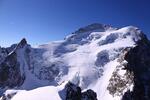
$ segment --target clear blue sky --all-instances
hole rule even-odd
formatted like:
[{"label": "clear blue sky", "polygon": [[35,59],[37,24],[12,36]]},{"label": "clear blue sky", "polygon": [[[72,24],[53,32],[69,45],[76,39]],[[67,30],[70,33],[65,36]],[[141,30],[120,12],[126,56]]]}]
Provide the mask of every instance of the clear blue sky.
[{"label": "clear blue sky", "polygon": [[133,25],[138,27],[140,28],[150,37],[149,32],[150,34],[150,0],[0,0],[0,45],[3,46],[8,46],[13,43],[20,41],[23,37],[27,38],[28,42],[33,45],[38,44],[46,43],[50,41],[63,39],[66,35],[74,31],[82,26],[97,22],[99,23],[110,24],[114,26],[115,27],[121,27],[129,25]]}]

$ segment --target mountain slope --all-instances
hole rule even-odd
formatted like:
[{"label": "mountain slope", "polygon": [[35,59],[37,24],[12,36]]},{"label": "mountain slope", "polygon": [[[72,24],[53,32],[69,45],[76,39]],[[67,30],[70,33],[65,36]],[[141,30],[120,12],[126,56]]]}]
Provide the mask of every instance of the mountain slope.
[{"label": "mountain slope", "polygon": [[[67,99],[67,94],[69,97],[79,97],[80,99],[95,100],[97,95],[97,100],[120,100],[126,98],[125,100],[130,100],[130,98],[135,98],[132,100],[148,100],[148,90],[142,90],[140,91],[135,88],[139,87],[145,89],[147,89],[139,86],[144,86],[149,87],[148,82],[149,78],[140,78],[144,75],[148,75],[149,71],[147,71],[149,66],[149,52],[150,44],[148,40],[141,30],[135,27],[131,26],[126,27],[118,29],[114,28],[109,25],[98,24],[92,24],[85,27],[81,28],[65,38],[65,40],[51,42],[47,44],[44,44],[34,48],[27,44],[26,40],[24,39],[12,50],[4,48],[7,52],[1,59],[3,59],[0,65],[0,74],[3,76],[0,76],[0,87],[2,87],[1,92],[12,88],[16,90],[9,92],[11,90],[6,91],[4,96],[2,98],[7,97],[13,93],[12,100],[22,100],[26,98],[28,100],[38,99],[41,100],[42,96],[41,95],[45,96],[44,100],[55,99],[57,100],[62,99]],[[69,92],[63,90],[71,86],[67,84],[68,80],[72,84],[73,82],[73,88],[69,89]],[[138,93],[145,93],[140,97],[145,99],[137,99]],[[9,72],[4,75],[4,68]],[[18,91],[19,89],[24,90],[31,90],[29,91]],[[141,53],[143,49],[146,53]],[[142,80],[143,84],[138,82]],[[142,66],[145,66],[144,70]],[[75,88],[74,86],[80,86]],[[77,88],[78,92],[75,92]],[[129,92],[133,90],[133,93]],[[35,92],[35,98],[33,97]],[[72,93],[70,95],[67,93]],[[25,97],[29,96],[29,98]],[[3,66],[8,65],[5,67]],[[42,87],[47,86],[49,87]]]}]

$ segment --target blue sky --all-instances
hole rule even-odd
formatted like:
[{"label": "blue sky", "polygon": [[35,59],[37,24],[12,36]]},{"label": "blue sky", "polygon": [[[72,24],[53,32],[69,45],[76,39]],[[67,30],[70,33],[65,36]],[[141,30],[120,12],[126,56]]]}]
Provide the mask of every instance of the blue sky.
[{"label": "blue sky", "polygon": [[30,44],[35,45],[49,42],[50,41],[63,39],[66,35],[70,33],[83,26],[93,23],[99,23],[110,24],[114,26],[115,27],[121,27],[125,26],[132,25],[139,27],[141,29],[150,37],[150,27],[149,29],[150,23],[150,0],[0,0],[0,45],[3,46],[8,46],[19,41],[24,37],[27,39]]}]

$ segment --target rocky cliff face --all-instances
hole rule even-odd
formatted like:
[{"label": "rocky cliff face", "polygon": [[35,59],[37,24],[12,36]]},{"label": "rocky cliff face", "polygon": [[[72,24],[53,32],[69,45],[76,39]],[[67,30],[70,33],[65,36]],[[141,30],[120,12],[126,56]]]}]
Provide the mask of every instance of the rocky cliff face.
[{"label": "rocky cliff face", "polygon": [[23,81],[24,81],[25,77],[21,72],[20,70],[22,66],[20,66],[20,63],[17,56],[19,55],[18,51],[24,48],[25,48],[25,47],[27,44],[26,40],[24,39],[19,43],[18,44],[14,49],[13,48],[11,52],[8,52],[7,49],[8,48],[2,48],[5,49],[1,52],[3,53],[7,52],[7,53],[4,57],[3,55],[3,59],[1,60],[0,67],[0,87],[3,88],[7,87],[11,88],[22,85]]},{"label": "rocky cliff face", "polygon": [[123,98],[123,100],[150,100],[150,41],[145,37],[147,36],[143,36],[142,40],[141,40],[137,42],[137,46],[134,48],[133,48],[126,54],[125,59],[126,59],[128,63],[126,67],[124,68],[127,70],[133,73],[134,79],[133,78],[134,84],[134,86],[132,91],[127,91],[125,94]]}]

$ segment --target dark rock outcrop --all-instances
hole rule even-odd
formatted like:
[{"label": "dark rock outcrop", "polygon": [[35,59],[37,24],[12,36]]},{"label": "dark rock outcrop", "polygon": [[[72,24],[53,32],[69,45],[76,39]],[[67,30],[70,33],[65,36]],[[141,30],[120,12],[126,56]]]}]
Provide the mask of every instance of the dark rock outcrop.
[{"label": "dark rock outcrop", "polygon": [[139,41],[137,42],[137,46],[133,48],[126,54],[125,59],[128,62],[126,67],[125,68],[125,69],[131,71],[129,72],[133,72],[134,76],[134,84],[133,91],[128,91],[124,94],[123,99],[124,100],[150,100],[150,41],[145,37],[147,36],[143,36],[143,38]]},{"label": "dark rock outcrop", "polygon": [[97,94],[92,90],[90,89],[82,93],[82,99],[80,100],[97,100]]},{"label": "dark rock outcrop", "polygon": [[82,93],[81,92],[81,88],[75,85],[70,82],[68,83],[67,83],[65,87],[66,93],[66,100],[81,100]]},{"label": "dark rock outcrop", "polygon": [[81,88],[79,86],[72,84],[74,83],[68,82],[66,85],[64,90],[66,94],[65,100],[97,100],[97,95],[94,91],[90,89],[84,92],[81,92]]}]

